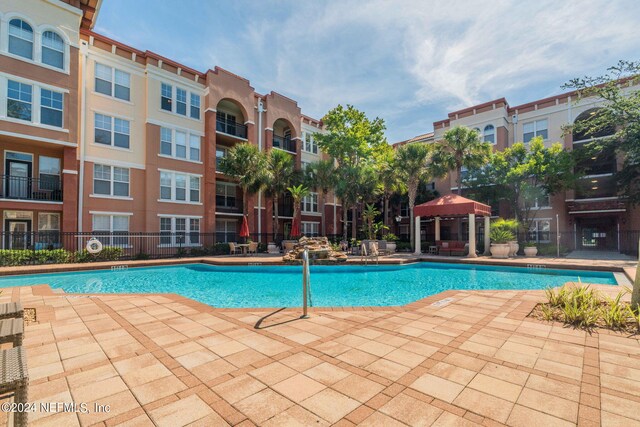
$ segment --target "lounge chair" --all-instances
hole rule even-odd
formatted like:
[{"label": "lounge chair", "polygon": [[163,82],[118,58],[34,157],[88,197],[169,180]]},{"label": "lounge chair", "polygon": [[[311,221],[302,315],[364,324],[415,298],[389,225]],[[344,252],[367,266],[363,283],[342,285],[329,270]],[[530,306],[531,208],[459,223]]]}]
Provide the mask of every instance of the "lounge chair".
[{"label": "lounge chair", "polygon": [[24,314],[23,308],[20,302],[13,302],[9,303],[0,304],[0,319],[17,318],[23,318]]},{"label": "lounge chair", "polygon": [[12,318],[8,319],[0,320],[0,344],[12,343],[14,347],[21,346],[23,341],[24,327],[24,320],[20,318]]},{"label": "lounge chair", "polygon": [[256,242],[250,242],[248,248],[248,253],[258,254],[257,253],[258,243]]},{"label": "lounge chair", "polygon": [[[4,350],[0,350],[0,393],[5,394],[10,392],[14,392],[14,403],[26,404],[28,400],[28,376],[26,360],[26,350],[21,346]],[[27,426],[28,412],[14,412],[14,426]]]},{"label": "lounge chair", "polygon": [[231,242],[229,242],[228,245],[229,245],[230,255],[233,255],[238,253],[238,248],[237,248],[235,243]]}]

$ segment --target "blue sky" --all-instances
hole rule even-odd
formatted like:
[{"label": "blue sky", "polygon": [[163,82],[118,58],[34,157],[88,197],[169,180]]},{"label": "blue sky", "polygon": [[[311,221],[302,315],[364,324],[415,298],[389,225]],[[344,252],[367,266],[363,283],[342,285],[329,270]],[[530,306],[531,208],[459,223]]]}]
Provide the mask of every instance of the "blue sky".
[{"label": "blue sky", "polygon": [[226,1],[192,0],[104,0],[95,31],[142,50],[150,50],[201,71],[219,66],[249,79],[259,93],[278,92],[297,100],[305,114],[319,118],[337,104],[353,104],[371,117],[378,116],[386,120],[388,141],[395,142],[432,130],[433,121],[445,118],[450,111],[504,96],[512,106],[559,93],[560,86],[572,77],[599,74],[620,59],[640,60],[640,4],[637,0],[595,1],[590,0],[536,1],[506,0],[475,1],[349,0],[242,0]]}]

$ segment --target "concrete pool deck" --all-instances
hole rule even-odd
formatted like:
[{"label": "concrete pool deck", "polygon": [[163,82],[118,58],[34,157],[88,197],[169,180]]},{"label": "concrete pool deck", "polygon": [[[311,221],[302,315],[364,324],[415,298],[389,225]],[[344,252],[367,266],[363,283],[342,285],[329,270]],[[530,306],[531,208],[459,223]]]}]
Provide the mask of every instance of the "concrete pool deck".
[{"label": "concrete pool deck", "polygon": [[[21,300],[26,307],[36,307],[38,322],[26,327],[25,337],[30,375],[30,402],[69,402],[110,405],[110,412],[30,414],[30,425],[154,425],[167,426],[194,425],[472,425],[555,426],[640,425],[640,338],[602,330],[591,333],[525,317],[543,297],[543,291],[448,291],[402,307],[379,307],[312,309],[310,319],[299,320],[300,309],[217,309],[177,295],[90,295],[55,293],[46,285],[4,289],[0,302]],[[602,292],[615,293],[620,289],[603,285]]]}]

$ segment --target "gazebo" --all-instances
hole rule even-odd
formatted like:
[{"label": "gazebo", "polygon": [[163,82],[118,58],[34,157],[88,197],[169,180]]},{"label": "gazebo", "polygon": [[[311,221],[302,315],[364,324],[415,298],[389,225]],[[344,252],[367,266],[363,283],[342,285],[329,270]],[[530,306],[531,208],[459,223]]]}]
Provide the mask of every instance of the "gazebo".
[{"label": "gazebo", "polygon": [[483,216],[485,221],[484,232],[484,237],[485,255],[489,254],[490,241],[489,236],[491,209],[489,205],[480,203],[455,194],[449,194],[414,207],[415,227],[415,254],[421,254],[420,221],[422,217],[431,217],[435,218],[435,239],[440,241],[440,219],[443,217],[464,217],[468,215],[469,225],[469,252],[468,257],[477,257],[476,252],[476,243],[475,220],[476,215]]}]

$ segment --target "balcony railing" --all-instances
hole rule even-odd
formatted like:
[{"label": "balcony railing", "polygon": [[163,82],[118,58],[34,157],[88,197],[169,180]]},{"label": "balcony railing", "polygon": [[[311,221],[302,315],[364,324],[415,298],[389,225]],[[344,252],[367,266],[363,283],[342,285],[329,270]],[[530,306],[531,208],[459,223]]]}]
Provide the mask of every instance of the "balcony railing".
[{"label": "balcony railing", "polygon": [[221,196],[217,195],[216,198],[216,211],[226,213],[242,213],[242,198],[233,198]]},{"label": "balcony railing", "polygon": [[295,153],[297,152],[296,145],[295,141],[291,140],[291,139],[276,135],[273,135],[273,147],[281,149],[290,152]]},{"label": "balcony railing", "polygon": [[245,139],[247,138],[247,126],[242,124],[237,123],[234,121],[228,121],[221,118],[216,118],[216,131],[224,133],[230,135]]},{"label": "balcony railing", "polygon": [[0,198],[22,200],[51,201],[59,202],[63,201],[63,194],[60,179],[56,176],[36,178],[24,177],[9,175],[1,175]]}]

